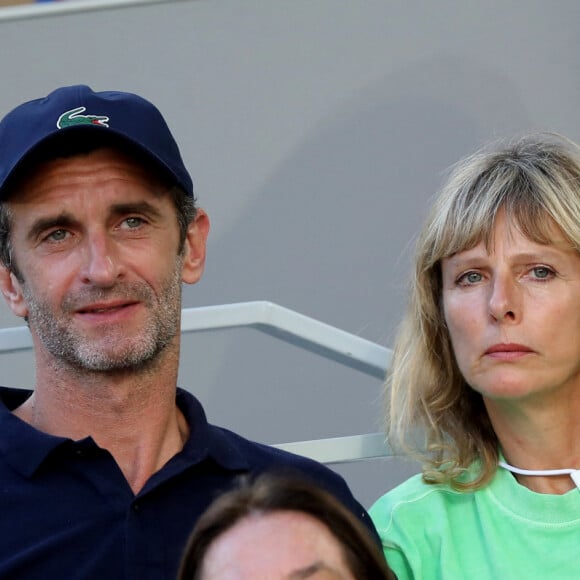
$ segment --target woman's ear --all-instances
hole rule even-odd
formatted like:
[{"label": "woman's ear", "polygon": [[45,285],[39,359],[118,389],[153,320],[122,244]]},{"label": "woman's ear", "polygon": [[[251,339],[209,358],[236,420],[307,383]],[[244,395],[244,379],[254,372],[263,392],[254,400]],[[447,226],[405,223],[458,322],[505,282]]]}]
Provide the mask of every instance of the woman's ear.
[{"label": "woman's ear", "polygon": [[189,225],[185,241],[182,275],[183,282],[190,284],[196,283],[201,278],[204,269],[206,252],[206,243],[210,227],[210,223],[207,213],[202,209],[198,207],[195,219]]},{"label": "woman's ear", "polygon": [[8,306],[16,316],[25,318],[28,314],[28,310],[22,289],[21,282],[17,279],[16,275],[5,266],[1,265],[0,268],[0,290]]}]

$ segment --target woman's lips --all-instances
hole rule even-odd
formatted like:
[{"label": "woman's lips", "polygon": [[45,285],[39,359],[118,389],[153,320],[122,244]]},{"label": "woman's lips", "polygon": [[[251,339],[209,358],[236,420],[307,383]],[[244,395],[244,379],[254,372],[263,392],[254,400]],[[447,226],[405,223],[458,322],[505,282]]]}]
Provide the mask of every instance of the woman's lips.
[{"label": "woman's lips", "polygon": [[490,346],[485,352],[486,355],[492,358],[507,360],[511,360],[519,358],[529,354],[534,351],[527,346],[515,343],[501,343]]}]

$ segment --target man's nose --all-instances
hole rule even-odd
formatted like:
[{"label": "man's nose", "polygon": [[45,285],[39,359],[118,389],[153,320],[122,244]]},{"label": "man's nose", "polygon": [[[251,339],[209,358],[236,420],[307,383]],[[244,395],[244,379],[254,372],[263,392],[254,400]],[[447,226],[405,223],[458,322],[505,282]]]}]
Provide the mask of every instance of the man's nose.
[{"label": "man's nose", "polygon": [[86,243],[84,263],[81,275],[84,282],[104,287],[113,285],[122,273],[122,268],[118,249],[116,243],[112,240],[103,232],[94,233],[87,237]]}]

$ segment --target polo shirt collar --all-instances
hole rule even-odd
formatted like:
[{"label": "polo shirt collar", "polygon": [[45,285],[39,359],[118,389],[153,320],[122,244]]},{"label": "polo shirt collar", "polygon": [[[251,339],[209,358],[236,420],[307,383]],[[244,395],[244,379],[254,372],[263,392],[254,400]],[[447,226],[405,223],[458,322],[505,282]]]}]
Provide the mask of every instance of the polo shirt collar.
[{"label": "polo shirt collar", "polygon": [[208,423],[204,410],[200,402],[188,391],[178,388],[176,400],[177,405],[185,417],[190,429],[190,435],[181,452],[176,457],[184,456],[190,464],[198,463],[204,459],[210,459],[227,470],[249,470],[250,466],[244,454],[238,445],[238,438],[228,431]]},{"label": "polo shirt collar", "polygon": [[69,440],[65,438],[50,435],[38,430],[14,415],[11,411],[21,405],[33,392],[29,390],[0,387],[0,451],[5,457],[7,462],[15,469],[26,477],[32,476],[52,451]]},{"label": "polo shirt collar", "polygon": [[[31,477],[52,452],[59,446],[75,443],[70,439],[47,434],[33,427],[15,416],[11,411],[21,405],[32,394],[30,390],[0,387],[0,451],[12,467],[26,477]],[[187,420],[190,430],[190,435],[182,450],[167,464],[181,464],[181,467],[190,467],[208,459],[230,471],[249,471],[249,464],[237,444],[238,440],[229,432],[209,424],[200,402],[190,392],[177,388],[176,403]]]}]

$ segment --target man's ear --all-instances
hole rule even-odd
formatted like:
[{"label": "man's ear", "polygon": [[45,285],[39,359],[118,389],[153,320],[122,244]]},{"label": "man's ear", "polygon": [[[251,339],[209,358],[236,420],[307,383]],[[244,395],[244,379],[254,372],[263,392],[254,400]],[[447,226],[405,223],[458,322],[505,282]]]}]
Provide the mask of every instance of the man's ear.
[{"label": "man's ear", "polygon": [[0,291],[9,307],[16,316],[25,317],[28,315],[28,309],[22,290],[22,286],[13,272],[10,271],[6,266],[0,265]]},{"label": "man's ear", "polygon": [[195,219],[189,225],[185,241],[184,252],[184,257],[182,273],[182,278],[183,282],[190,284],[196,283],[201,277],[204,269],[206,252],[206,243],[210,227],[209,217],[203,209],[198,208]]}]

